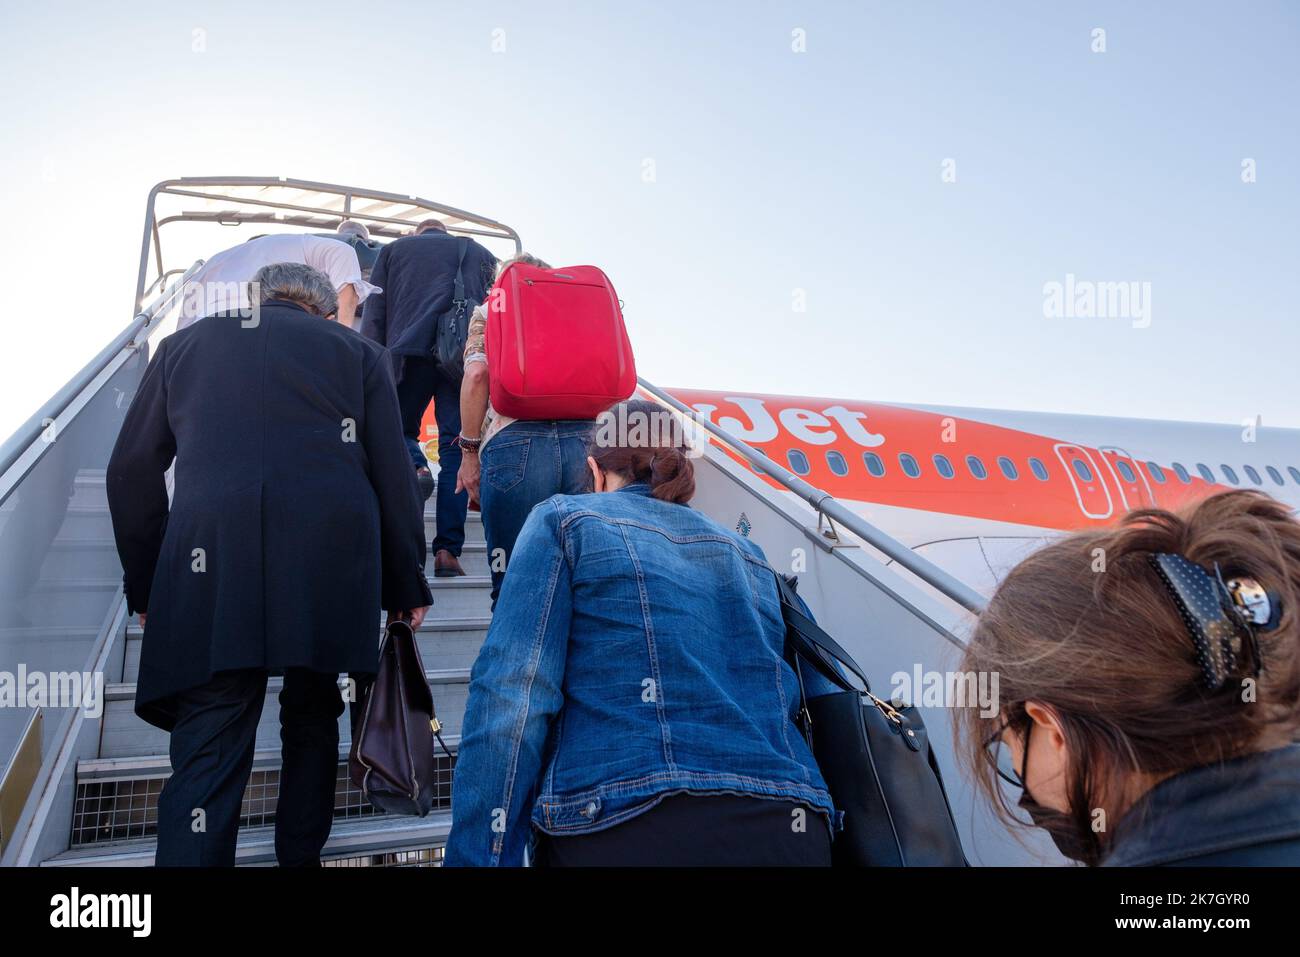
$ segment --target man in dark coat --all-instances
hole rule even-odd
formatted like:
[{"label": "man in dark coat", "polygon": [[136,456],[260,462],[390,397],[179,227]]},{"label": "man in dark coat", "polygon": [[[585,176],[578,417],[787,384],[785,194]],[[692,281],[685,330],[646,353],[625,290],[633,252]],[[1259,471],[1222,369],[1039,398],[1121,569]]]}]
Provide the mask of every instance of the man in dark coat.
[{"label": "man in dark coat", "polygon": [[383,290],[366,298],[361,332],[387,348],[397,366],[397,388],[404,434],[422,492],[427,499],[433,488],[433,478],[420,445],[422,418],[432,399],[438,430],[439,478],[437,483],[436,536],[432,544],[437,577],[464,575],[458,559],[463,547],[468,496],[456,491],[456,479],[461,463],[461,450],[456,441],[461,429],[459,401],[463,372],[453,373],[440,367],[434,356],[438,318],[452,307],[454,283],[459,263],[466,298],[465,323],[473,306],[483,301],[493,280],[495,256],[468,237],[451,237],[442,222],[429,220],[419,225],[415,234],[384,245],[371,272],[371,281]]},{"label": "man in dark coat", "polygon": [[[139,614],[144,627],[135,712],[170,733],[171,776],[159,799],[158,865],[233,865],[242,795],[251,767],[269,674],[284,674],[280,713],[283,760],[276,823],[276,855],[282,865],[316,865],[331,827],[338,756],[339,672],[376,672],[379,607],[418,621],[430,604],[418,493],[404,445],[390,363],[384,351],[354,331],[326,319],[338,306],[330,280],[308,266],[284,263],[260,270],[261,310],[209,316],[161,341],[125,418],[107,469],[107,493],[130,612]],[[164,473],[175,459],[175,492],[169,509]]]}]

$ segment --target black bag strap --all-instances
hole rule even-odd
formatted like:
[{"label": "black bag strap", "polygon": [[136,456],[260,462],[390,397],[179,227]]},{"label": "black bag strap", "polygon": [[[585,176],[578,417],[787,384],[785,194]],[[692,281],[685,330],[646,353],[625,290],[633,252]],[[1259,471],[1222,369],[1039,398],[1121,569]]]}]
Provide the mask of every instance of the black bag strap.
[{"label": "black bag strap", "polygon": [[[847,691],[870,690],[870,684],[864,673],[847,651],[841,646],[814,621],[804,614],[795,597],[795,591],[791,582],[779,573],[774,572],[778,587],[783,617],[787,627],[787,647],[811,664],[830,681]],[[861,681],[863,689],[856,689],[835,666],[836,661],[842,665]]]},{"label": "black bag strap", "polygon": [[463,264],[468,247],[469,241],[467,237],[456,237],[459,248],[458,264],[454,281],[453,298],[453,305],[463,304],[465,300],[465,291],[463,277]]}]

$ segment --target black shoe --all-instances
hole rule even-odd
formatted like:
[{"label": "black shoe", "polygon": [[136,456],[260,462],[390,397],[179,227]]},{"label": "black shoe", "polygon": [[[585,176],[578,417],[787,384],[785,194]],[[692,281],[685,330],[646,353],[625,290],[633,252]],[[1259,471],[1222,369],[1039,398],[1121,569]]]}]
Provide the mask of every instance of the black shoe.
[{"label": "black shoe", "polygon": [[416,472],[418,486],[423,499],[426,501],[433,495],[436,486],[435,481],[430,469],[427,467],[420,467]]}]

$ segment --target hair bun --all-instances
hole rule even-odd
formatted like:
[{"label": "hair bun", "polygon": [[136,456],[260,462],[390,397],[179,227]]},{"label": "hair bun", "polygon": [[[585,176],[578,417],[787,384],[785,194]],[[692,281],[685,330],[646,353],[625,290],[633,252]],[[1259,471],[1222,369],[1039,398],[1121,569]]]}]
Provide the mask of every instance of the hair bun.
[{"label": "hair bun", "polygon": [[601,469],[621,476],[625,481],[649,484],[653,497],[678,504],[686,504],[694,494],[694,467],[687,453],[686,441],[672,411],[648,400],[634,399],[619,404],[601,415],[599,424],[587,451]]},{"label": "hair bun", "polygon": [[695,486],[693,464],[681,448],[672,447],[657,450],[651,460],[651,472],[650,481],[652,493],[656,498],[684,505],[693,497]]}]

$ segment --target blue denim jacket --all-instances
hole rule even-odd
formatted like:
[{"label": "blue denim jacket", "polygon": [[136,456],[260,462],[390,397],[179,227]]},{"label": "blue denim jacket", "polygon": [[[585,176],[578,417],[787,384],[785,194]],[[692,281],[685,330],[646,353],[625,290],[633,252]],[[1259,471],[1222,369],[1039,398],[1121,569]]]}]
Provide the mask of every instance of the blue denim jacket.
[{"label": "blue denim jacket", "polygon": [[447,865],[521,865],[533,827],[557,836],[607,829],[638,815],[671,793],[732,793],[800,802],[831,818],[835,814],[824,781],[793,719],[798,706],[798,681],[782,657],[784,632],[777,591],[761,549],[690,508],[654,499],[647,485],[635,484],[611,493],[551,497],[532,511],[517,542],[493,622],[474,666],[453,788],[453,826],[443,859]]}]

